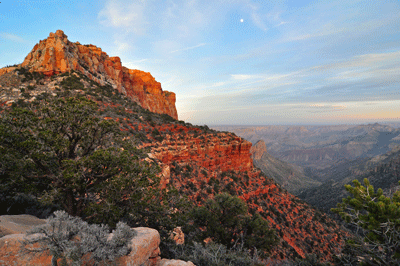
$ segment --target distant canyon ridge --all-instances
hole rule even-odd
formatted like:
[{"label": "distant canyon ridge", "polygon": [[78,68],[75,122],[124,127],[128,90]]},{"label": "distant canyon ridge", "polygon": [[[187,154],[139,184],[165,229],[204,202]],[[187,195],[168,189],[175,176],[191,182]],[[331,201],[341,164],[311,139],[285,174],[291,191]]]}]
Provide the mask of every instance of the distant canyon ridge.
[{"label": "distant canyon ridge", "polygon": [[384,125],[384,124],[375,123],[363,125],[302,126],[282,126],[278,125],[260,126],[212,126],[217,130],[232,132],[251,142],[261,150],[253,158],[254,164],[258,167],[268,176],[273,178],[286,189],[295,194],[306,194],[311,187],[318,187],[326,182],[334,180],[341,186],[362,174],[375,169],[369,161],[381,161],[383,157],[394,157],[400,145],[400,133],[399,124]]}]

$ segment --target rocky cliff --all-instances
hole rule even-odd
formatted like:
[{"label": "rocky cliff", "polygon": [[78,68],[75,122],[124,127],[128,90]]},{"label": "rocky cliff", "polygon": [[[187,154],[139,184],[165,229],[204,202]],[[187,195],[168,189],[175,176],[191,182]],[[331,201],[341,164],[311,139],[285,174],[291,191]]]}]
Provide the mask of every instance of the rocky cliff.
[{"label": "rocky cliff", "polygon": [[[173,92],[163,91],[160,83],[155,80],[153,76],[149,73],[138,70],[130,69],[123,66],[119,57],[110,57],[100,48],[93,45],[83,45],[78,42],[70,42],[62,30],[57,30],[56,33],[50,33],[48,38],[39,42],[26,57],[21,66],[28,69],[31,72],[38,72],[48,76],[66,72],[73,70],[84,74],[92,80],[102,85],[110,84],[116,89],[124,94],[130,99],[138,103],[143,107],[153,112],[163,114],[167,114],[176,119],[178,118],[177,111],[175,105],[176,97]],[[0,75],[13,71],[15,67],[0,69]]]}]

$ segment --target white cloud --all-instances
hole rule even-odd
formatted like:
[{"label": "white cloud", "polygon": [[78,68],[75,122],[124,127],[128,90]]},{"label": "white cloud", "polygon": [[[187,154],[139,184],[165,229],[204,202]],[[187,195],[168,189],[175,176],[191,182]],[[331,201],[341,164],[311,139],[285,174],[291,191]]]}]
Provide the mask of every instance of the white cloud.
[{"label": "white cloud", "polygon": [[[330,112],[333,111],[342,111],[346,109],[348,107],[344,104],[339,104],[321,103],[312,103],[308,105],[311,109],[317,109],[320,111]],[[297,105],[300,107],[307,107],[307,106],[301,105]]]},{"label": "white cloud", "polygon": [[378,67],[384,65],[391,65],[395,63],[400,64],[400,50],[395,52],[383,53],[377,53],[360,55],[352,57],[350,59],[324,65],[312,67],[311,70],[316,70],[321,71],[334,69],[336,70],[346,68],[350,68],[373,67]]},{"label": "white cloud", "polygon": [[0,32],[0,36],[3,38],[13,42],[22,43],[26,43],[27,41],[21,37],[17,35],[9,33],[2,32],[1,34]]},{"label": "white cloud", "polygon": [[[351,13],[351,5],[349,2],[349,8],[345,9],[336,7],[333,0],[331,4],[322,3],[310,5],[313,9],[307,11],[314,13],[323,13],[325,16],[311,16],[300,22],[290,24],[293,26],[290,31],[286,32],[281,41],[283,42],[302,41],[319,38],[326,38],[328,43],[333,43],[345,40],[350,41],[351,39],[363,36],[369,39],[371,34],[382,29],[386,30],[378,33],[384,35],[395,34],[399,31],[392,25],[397,25],[400,21],[400,14],[396,13],[396,15],[382,15],[374,19],[368,16],[368,12],[357,15],[357,20],[354,19],[355,14]],[[333,7],[329,8],[330,4]]]},{"label": "white cloud", "polygon": [[115,40],[117,41],[114,41],[114,43],[116,46],[117,53],[115,54],[119,54],[128,50],[131,48],[130,44],[126,43],[128,42],[123,42],[119,41]]},{"label": "white cloud", "polygon": [[114,27],[121,28],[128,32],[133,32],[137,34],[143,34],[146,32],[146,28],[148,24],[145,14],[147,1],[143,0],[131,1],[112,0],[108,0],[104,8],[100,11],[98,16],[101,20],[102,24],[107,26],[110,25]]},{"label": "white cloud", "polygon": [[253,75],[237,74],[232,74],[231,77],[236,80],[243,80],[256,79],[261,77],[258,75]]},{"label": "white cloud", "polygon": [[211,87],[218,87],[222,86],[226,84],[226,82],[217,82],[213,84],[212,83]]},{"label": "white cloud", "polygon": [[304,71],[311,75],[316,72],[320,74],[326,74],[330,76],[325,79],[328,81],[357,81],[374,79],[375,80],[386,80],[386,82],[400,82],[400,77],[398,74],[400,70],[400,50],[395,52],[372,54],[366,54],[352,57],[348,59],[333,63],[312,67]]},{"label": "white cloud", "polygon": [[175,53],[183,51],[191,50],[194,49],[207,45],[206,43],[200,43],[200,44],[193,46],[189,47],[176,50],[169,52],[171,53]]},{"label": "white cloud", "polygon": [[268,29],[268,28],[265,23],[261,16],[255,11],[253,11],[251,15],[252,20],[255,25],[262,30],[267,31]]}]

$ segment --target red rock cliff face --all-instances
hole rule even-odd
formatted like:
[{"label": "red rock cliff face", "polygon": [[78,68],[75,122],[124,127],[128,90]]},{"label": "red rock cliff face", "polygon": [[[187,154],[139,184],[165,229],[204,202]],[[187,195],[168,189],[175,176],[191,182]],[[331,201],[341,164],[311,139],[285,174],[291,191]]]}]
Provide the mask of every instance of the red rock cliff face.
[{"label": "red rock cliff face", "polygon": [[[214,174],[221,171],[229,171],[233,169],[240,171],[252,171],[253,167],[253,163],[250,154],[251,143],[241,138],[228,133],[210,134],[212,133],[205,134],[198,129],[194,129],[189,133],[183,131],[184,127],[178,129],[165,126],[158,129],[161,133],[167,131],[182,135],[181,139],[176,140],[174,133],[170,134],[166,134],[165,139],[160,143],[154,142],[148,145],[152,145],[152,152],[154,156],[165,164],[170,164],[174,162],[179,163],[195,163],[200,167],[204,167]],[[199,134],[197,137],[195,133]]]},{"label": "red rock cliff face", "polygon": [[137,102],[143,107],[153,112],[163,114],[167,114],[176,119],[178,118],[177,111],[175,105],[176,98],[174,92],[163,91],[160,83],[155,80],[153,76],[149,73],[138,70],[129,69],[122,66],[121,61],[119,57],[110,57],[98,47],[91,45],[82,45],[78,42],[74,43],[69,41],[63,31],[57,29],[56,33],[50,33],[48,38],[39,42],[26,57],[21,66],[29,68],[32,71],[41,72],[48,76],[73,70],[78,71],[86,75],[91,79],[103,85],[109,84],[132,100]]}]

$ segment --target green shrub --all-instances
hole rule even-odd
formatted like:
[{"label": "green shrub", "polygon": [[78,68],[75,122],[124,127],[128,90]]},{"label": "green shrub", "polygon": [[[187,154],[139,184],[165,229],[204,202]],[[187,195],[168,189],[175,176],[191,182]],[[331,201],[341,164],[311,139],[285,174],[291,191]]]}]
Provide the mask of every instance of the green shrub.
[{"label": "green shrub", "polygon": [[[258,214],[252,215],[248,214],[248,208],[245,202],[237,197],[224,193],[216,195],[213,200],[209,200],[202,206],[193,209],[191,216],[193,220],[193,227],[187,227],[188,231],[196,232],[194,236],[194,241],[202,241],[209,237],[215,242],[222,244],[230,248],[239,243],[244,247],[253,250],[261,250],[265,252],[269,251],[278,240],[277,236],[273,230],[269,228],[267,221]],[[201,227],[206,229],[203,231],[197,229]]]}]

